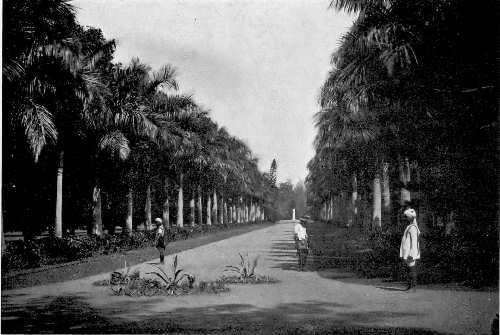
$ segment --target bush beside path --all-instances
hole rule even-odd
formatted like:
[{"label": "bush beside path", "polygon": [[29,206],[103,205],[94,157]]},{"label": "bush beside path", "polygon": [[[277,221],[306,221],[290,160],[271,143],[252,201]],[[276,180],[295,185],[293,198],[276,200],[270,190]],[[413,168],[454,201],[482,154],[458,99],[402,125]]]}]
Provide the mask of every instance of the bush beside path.
[{"label": "bush beside path", "polygon": [[[317,269],[311,261],[306,272],[298,272],[293,240],[293,221],[284,221],[275,225],[204,245],[177,253],[180,265],[186,272],[194,274],[197,280],[212,280],[218,278],[226,266],[239,262],[238,252],[261,256],[255,273],[275,277],[280,283],[253,285],[231,285],[231,291],[215,295],[191,295],[175,297],[137,297],[111,296],[109,288],[92,286],[92,282],[110,277],[108,273],[64,282],[13,290],[2,290],[2,333],[55,332],[74,333],[159,333],[190,334],[194,333],[329,334],[489,334],[491,319],[498,310],[498,292],[461,291],[421,287],[414,293],[401,292],[397,284],[383,285],[377,282],[356,281],[356,276],[334,268]],[[152,270],[148,262],[132,266],[143,274]]]},{"label": "bush beside path", "polygon": [[[158,257],[158,251],[153,247],[142,248],[104,255],[100,255],[76,261],[61,264],[18,271],[2,272],[2,289],[10,289],[26,287],[78,279],[107,272],[113,271],[124,266],[125,260],[129,266],[145,262]],[[166,255],[177,253],[181,251],[186,250],[248,232],[257,229],[267,227],[273,223],[268,223],[249,224],[231,227],[230,229],[212,232],[183,240],[174,241],[168,244],[166,251]]]}]

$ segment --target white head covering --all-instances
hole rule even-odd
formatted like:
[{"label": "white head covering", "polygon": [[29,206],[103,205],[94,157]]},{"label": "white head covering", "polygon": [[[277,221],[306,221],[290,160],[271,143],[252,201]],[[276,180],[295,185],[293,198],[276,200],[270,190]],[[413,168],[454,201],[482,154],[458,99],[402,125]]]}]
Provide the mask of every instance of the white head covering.
[{"label": "white head covering", "polygon": [[414,209],[410,208],[406,209],[403,214],[410,219],[414,219],[412,221],[412,223],[417,224],[416,217],[416,213]]},{"label": "white head covering", "polygon": [[408,209],[404,211],[404,215],[409,218],[416,218],[416,213],[414,209],[410,208],[408,208]]},{"label": "white head covering", "polygon": [[161,235],[165,234],[164,233],[164,228],[162,224],[162,219],[160,218],[156,218],[154,221],[157,223],[158,227],[157,233]]}]

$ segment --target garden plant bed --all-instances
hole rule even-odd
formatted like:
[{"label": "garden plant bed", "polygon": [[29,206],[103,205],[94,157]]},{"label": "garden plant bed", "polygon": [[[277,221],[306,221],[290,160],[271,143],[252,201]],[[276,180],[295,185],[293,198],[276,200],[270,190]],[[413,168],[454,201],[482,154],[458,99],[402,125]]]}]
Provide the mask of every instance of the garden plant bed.
[{"label": "garden plant bed", "polygon": [[136,278],[125,284],[114,285],[108,280],[103,280],[92,283],[96,286],[105,286],[110,288],[113,295],[130,296],[134,296],[138,297],[143,296],[177,296],[193,294],[217,294],[230,291],[230,289],[226,286],[224,281],[219,280],[213,281],[202,281],[190,287],[187,282],[172,288],[162,284],[159,280],[147,278]]},{"label": "garden plant bed", "polygon": [[141,278],[138,269],[132,272],[130,267],[123,271],[115,271],[111,273],[109,280],[103,280],[92,283],[97,286],[109,286],[114,295],[139,296],[173,296],[186,295],[196,293],[203,293],[216,294],[229,291],[224,282],[220,280],[214,281],[202,281],[195,283],[197,278],[193,275],[185,273],[183,269],[179,268],[178,257],[179,256],[175,255],[169,270],[167,265],[163,264],[150,264],[154,271],[145,273],[154,276],[154,278]]},{"label": "garden plant bed", "polygon": [[[2,261],[2,289],[10,289],[26,287],[77,279],[112,271],[123,266],[124,259],[126,259],[129,265],[134,265],[154,259],[158,257],[158,252],[152,245],[131,250],[117,252],[105,255],[96,255],[80,260],[53,265],[47,265],[35,268],[18,270],[4,268],[4,264]],[[175,254],[181,251],[187,250],[249,232],[255,230],[268,227],[273,224],[271,222],[230,226],[230,229],[216,231],[209,233],[204,233],[192,238],[175,241],[168,244],[166,250],[167,255]]]}]

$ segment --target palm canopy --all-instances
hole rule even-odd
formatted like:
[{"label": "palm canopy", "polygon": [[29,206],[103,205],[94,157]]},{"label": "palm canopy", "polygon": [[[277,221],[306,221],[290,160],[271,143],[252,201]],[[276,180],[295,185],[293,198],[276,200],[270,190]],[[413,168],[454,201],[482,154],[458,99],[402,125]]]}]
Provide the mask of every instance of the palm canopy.
[{"label": "palm canopy", "polygon": [[[143,63],[137,58],[133,58],[131,62],[126,66],[119,64],[114,65],[111,71],[107,94],[102,104],[89,111],[87,118],[93,121],[98,131],[102,134],[99,143],[100,150],[107,150],[118,154],[122,158],[126,158],[130,150],[130,140],[142,138],[157,141],[159,128],[152,118],[159,122],[160,117],[158,113],[160,108],[159,95],[161,89],[177,89],[177,84],[175,70],[171,65],[166,65],[153,72],[149,66]],[[163,111],[166,107],[162,106],[162,113],[168,113]]]},{"label": "palm canopy", "polygon": [[4,39],[5,43],[3,69],[4,90],[5,112],[12,132],[23,132],[36,162],[43,148],[49,143],[55,143],[63,133],[73,131],[67,128],[68,111],[61,111],[62,101],[69,101],[74,105],[68,109],[80,119],[82,109],[96,99],[105,88],[101,81],[100,74],[96,66],[105,53],[112,53],[114,41],[102,44],[91,50],[85,47],[85,41],[81,40],[83,28],[79,27],[74,18],[74,8],[68,1],[60,0],[38,1],[8,1],[4,5],[5,14],[4,31]]}]

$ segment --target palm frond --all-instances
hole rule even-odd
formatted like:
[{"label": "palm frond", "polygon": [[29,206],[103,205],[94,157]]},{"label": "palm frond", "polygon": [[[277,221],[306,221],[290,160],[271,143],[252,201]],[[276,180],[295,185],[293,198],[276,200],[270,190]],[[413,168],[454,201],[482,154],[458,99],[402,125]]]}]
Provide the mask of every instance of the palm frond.
[{"label": "palm frond", "polygon": [[13,82],[18,81],[25,76],[25,69],[22,65],[18,60],[12,60],[8,62],[4,62],[3,67],[3,74],[2,72],[4,79],[8,82]]},{"label": "palm frond", "polygon": [[394,0],[331,0],[329,8],[333,8],[339,11],[341,10],[345,11],[350,14],[355,13],[363,12],[370,8],[376,7],[377,8],[390,8]]},{"label": "palm frond", "polygon": [[44,106],[31,102],[31,104],[27,105],[22,112],[20,121],[22,126],[25,130],[25,134],[27,138],[27,142],[31,149],[34,156],[35,162],[38,161],[39,156],[44,146],[50,141],[55,142],[58,136],[58,132],[52,119],[52,115]]},{"label": "palm frond", "polygon": [[122,160],[126,160],[130,154],[130,150],[129,141],[122,132],[118,131],[114,131],[103,135],[99,142],[99,148],[103,151],[107,150],[113,154],[118,156]]}]

